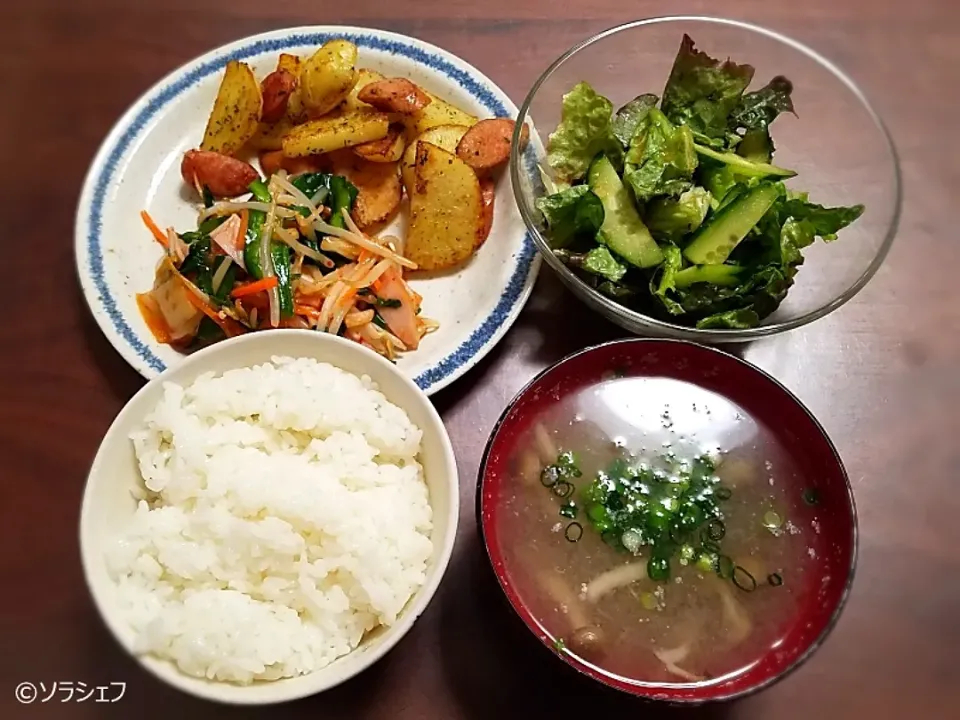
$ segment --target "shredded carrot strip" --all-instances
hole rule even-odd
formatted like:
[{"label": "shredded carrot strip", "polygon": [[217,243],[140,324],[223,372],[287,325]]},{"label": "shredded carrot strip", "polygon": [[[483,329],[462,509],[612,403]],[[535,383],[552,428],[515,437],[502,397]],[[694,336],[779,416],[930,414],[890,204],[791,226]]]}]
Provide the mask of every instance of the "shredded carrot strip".
[{"label": "shredded carrot strip", "polygon": [[247,209],[243,209],[240,213],[240,225],[236,239],[236,248],[241,251],[245,245],[245,239],[247,232],[249,220],[249,212]]},{"label": "shredded carrot strip", "polygon": [[220,327],[227,337],[232,337],[243,332],[238,329],[239,323],[229,322],[225,319],[220,317],[218,313],[199,297],[195,293],[188,291],[185,294],[189,302],[202,312]]},{"label": "shredded carrot strip", "polygon": [[294,307],[294,314],[301,315],[307,317],[313,320],[319,319],[320,313],[319,309],[309,305],[295,304]]},{"label": "shredded carrot strip", "polygon": [[146,210],[141,210],[140,215],[145,225],[159,243],[165,248],[169,248],[169,242],[165,233],[163,233],[153,220]]},{"label": "shredded carrot strip", "polygon": [[337,305],[341,306],[345,304],[350,303],[357,294],[358,288],[352,287],[348,287],[340,296],[337,300]]},{"label": "shredded carrot strip", "polygon": [[272,289],[278,285],[278,279],[274,276],[270,276],[254,282],[238,287],[231,292],[231,297],[237,298],[263,291]]}]

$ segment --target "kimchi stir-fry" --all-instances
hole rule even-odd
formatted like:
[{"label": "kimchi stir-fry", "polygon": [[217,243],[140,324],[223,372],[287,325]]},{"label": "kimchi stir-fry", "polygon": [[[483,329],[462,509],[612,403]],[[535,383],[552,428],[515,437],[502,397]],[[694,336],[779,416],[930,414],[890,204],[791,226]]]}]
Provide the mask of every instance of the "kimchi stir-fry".
[{"label": "kimchi stir-fry", "polygon": [[141,312],[156,339],[184,351],[253,330],[276,328],[314,329],[343,336],[363,344],[390,359],[405,351],[416,349],[424,335],[438,328],[436,323],[420,315],[421,297],[408,286],[403,274],[418,267],[403,255],[403,241],[393,236],[372,237],[361,231],[350,214],[358,190],[343,176],[312,172],[290,176],[282,169],[265,181],[258,179],[249,184],[250,198],[216,202],[205,188],[198,188],[205,198],[195,231],[179,233],[168,227],[164,232],[144,210],[142,219],[165,251],[151,291],[136,296]]}]

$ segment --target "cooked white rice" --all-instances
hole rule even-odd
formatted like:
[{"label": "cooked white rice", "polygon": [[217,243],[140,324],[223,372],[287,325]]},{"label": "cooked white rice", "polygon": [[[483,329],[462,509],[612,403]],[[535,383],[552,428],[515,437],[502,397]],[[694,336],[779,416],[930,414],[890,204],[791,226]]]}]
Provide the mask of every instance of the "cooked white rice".
[{"label": "cooked white rice", "polygon": [[114,543],[107,558],[124,617],[136,634],[135,650],[171,660],[189,675],[242,683],[293,676],[317,670],[356,647],[365,633],[380,625],[390,626],[425,579],[426,564],[431,554],[431,510],[418,456],[422,435],[403,410],[387,401],[371,380],[310,359],[274,358],[273,363],[201,377],[188,387],[166,384],[163,398],[132,438],[146,490],[126,534]]}]

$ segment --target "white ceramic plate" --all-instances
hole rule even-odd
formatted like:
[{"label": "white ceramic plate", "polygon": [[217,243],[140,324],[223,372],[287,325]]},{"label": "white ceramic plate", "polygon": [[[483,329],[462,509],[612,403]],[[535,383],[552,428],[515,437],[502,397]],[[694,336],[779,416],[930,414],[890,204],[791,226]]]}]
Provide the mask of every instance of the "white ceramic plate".
[{"label": "white ceramic plate", "polygon": [[[152,288],[155,267],[163,252],[140,222],[139,211],[146,208],[162,228],[171,225],[181,231],[195,228],[195,201],[183,187],[178,166],[185,150],[198,146],[227,61],[237,59],[249,63],[259,79],[273,69],[281,51],[306,55],[331,38],[346,37],[360,48],[359,64],[392,76],[405,76],[478,117],[517,116],[517,108],[495,84],[466,62],[441,49],[412,38],[383,31],[350,27],[326,26],[288,29],[250,37],[214,50],[176,70],[142,96],[119,120],[101,147],[86,178],[80,200],[75,231],[75,248],[80,282],[93,315],[110,342],[135,369],[149,379],[185,357],[152,337],[136,306],[135,294]],[[494,221],[491,235],[475,257],[453,273],[411,281],[423,298],[423,314],[440,322],[440,330],[426,337],[418,350],[403,355],[397,366],[428,394],[442,388],[471,368],[497,343],[515,319],[530,294],[540,261],[514,202],[508,173],[502,172],[497,183]]]}]

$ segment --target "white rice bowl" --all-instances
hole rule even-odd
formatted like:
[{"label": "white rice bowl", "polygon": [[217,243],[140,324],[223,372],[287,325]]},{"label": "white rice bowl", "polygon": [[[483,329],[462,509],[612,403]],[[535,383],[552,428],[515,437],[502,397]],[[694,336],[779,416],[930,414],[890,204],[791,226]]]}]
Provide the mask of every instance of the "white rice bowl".
[{"label": "white rice bowl", "polygon": [[428,562],[434,553],[432,508],[419,459],[422,433],[401,408],[388,401],[372,380],[311,359],[274,358],[272,363],[202,375],[184,387],[166,382],[160,402],[131,435],[142,479],[142,497],[132,518],[106,548],[106,570],[116,585],[116,605],[122,621],[134,631],[134,652],[169,660],[190,676],[241,684],[308,674],[351,652],[375,627],[389,628],[426,579]]}]

